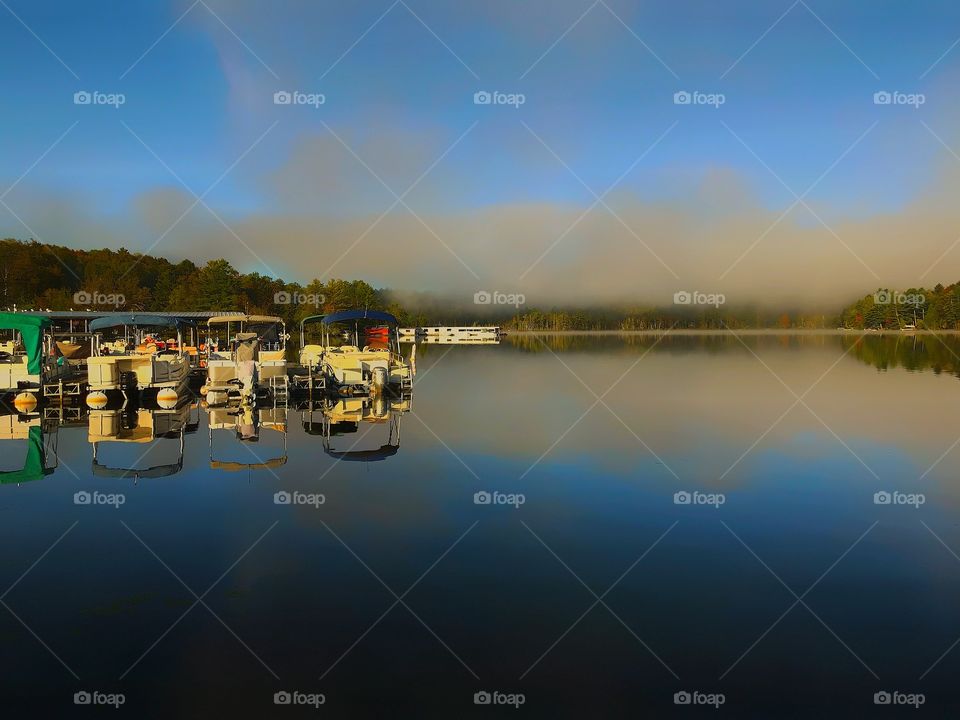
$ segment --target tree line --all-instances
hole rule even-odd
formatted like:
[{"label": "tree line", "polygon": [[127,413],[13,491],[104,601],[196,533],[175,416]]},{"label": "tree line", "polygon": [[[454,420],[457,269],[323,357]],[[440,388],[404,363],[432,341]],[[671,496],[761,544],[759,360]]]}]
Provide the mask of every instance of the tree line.
[{"label": "tree line", "polygon": [[843,327],[859,329],[900,329],[911,326],[931,330],[960,330],[960,282],[946,286],[939,284],[930,289],[920,287],[903,290],[880,288],[843,309],[841,319]]},{"label": "tree line", "polygon": [[249,314],[280,315],[290,326],[308,316],[352,308],[385,310],[396,315],[402,323],[418,321],[390,298],[388,291],[375,289],[363,280],[330,279],[326,283],[316,279],[304,285],[253,273],[241,273],[223,258],[199,266],[188,260],[174,263],[160,257],[131,253],[124,249],[79,250],[61,246],[6,239],[0,241],[0,308],[68,310],[236,311]]},{"label": "tree line", "polygon": [[563,331],[701,329],[745,329],[749,328],[812,329],[843,327],[858,329],[896,329],[910,326],[933,329],[960,329],[960,283],[899,291],[881,288],[833,314],[808,312],[798,309],[775,312],[757,305],[726,305],[618,306],[540,309],[453,305],[429,293],[408,294],[406,305],[389,289],[376,289],[363,280],[315,279],[305,285],[255,273],[242,273],[222,258],[199,266],[188,260],[174,263],[162,257],[110,249],[82,250],[37,242],[0,239],[0,308],[36,309],[198,311],[233,310],[246,313],[279,315],[289,324],[298,324],[303,317],[356,307],[392,312],[404,326],[496,324],[513,331]]}]

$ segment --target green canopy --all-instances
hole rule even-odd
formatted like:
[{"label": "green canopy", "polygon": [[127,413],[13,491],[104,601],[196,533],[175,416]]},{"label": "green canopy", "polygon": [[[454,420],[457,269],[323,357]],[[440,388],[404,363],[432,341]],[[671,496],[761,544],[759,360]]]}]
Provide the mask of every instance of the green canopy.
[{"label": "green canopy", "polygon": [[38,375],[41,373],[43,348],[43,331],[50,327],[51,322],[49,318],[20,313],[0,312],[0,329],[17,330],[21,335],[28,359],[28,374]]},{"label": "green canopy", "polygon": [[54,468],[47,468],[43,443],[41,426],[29,427],[27,453],[23,468],[19,470],[0,472],[0,484],[17,484],[36,480],[53,473]]}]

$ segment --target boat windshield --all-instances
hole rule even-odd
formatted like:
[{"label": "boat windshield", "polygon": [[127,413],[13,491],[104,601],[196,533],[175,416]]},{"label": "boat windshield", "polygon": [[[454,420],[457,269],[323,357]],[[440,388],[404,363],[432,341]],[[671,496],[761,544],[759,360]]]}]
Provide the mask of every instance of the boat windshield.
[{"label": "boat windshield", "polygon": [[364,348],[388,350],[391,342],[396,336],[395,330],[387,325],[374,320],[351,320],[327,324],[323,326],[327,336],[324,343],[331,347],[355,346],[359,348]]},{"label": "boat windshield", "polygon": [[283,349],[283,329],[279,323],[252,322],[246,324],[245,331],[254,334],[260,338],[260,348],[266,350],[278,350]]},{"label": "boat windshield", "polygon": [[271,351],[284,350],[286,337],[284,326],[279,318],[250,319],[246,317],[229,318],[214,318],[208,325],[208,340],[214,353],[236,350],[239,343],[255,339],[260,350]]}]

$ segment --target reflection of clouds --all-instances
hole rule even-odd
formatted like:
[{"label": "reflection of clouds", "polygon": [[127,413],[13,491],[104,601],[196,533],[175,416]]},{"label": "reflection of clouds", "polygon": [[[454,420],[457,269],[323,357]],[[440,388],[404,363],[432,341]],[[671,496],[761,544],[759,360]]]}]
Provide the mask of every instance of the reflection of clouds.
[{"label": "reflection of clouds", "polygon": [[[606,398],[612,409],[684,479],[713,482],[796,401],[793,395],[747,350],[728,344],[711,355],[678,351],[677,346],[697,339],[674,338],[649,354]],[[507,346],[480,356],[458,348],[435,369],[418,394],[418,413],[454,448],[468,457],[501,456],[530,464],[591,405],[594,399],[549,352],[516,354]],[[916,480],[960,435],[960,408],[943,401],[946,394],[960,391],[954,378],[927,373],[876,373],[851,357],[841,360],[804,399],[811,409],[885,480],[886,455],[876,455],[884,447],[905,453],[913,463]],[[581,461],[586,455],[597,472],[629,474],[650,454],[601,406],[597,406],[555,447],[535,473],[544,475],[552,464]],[[869,474],[810,412],[798,404],[758,445],[752,453],[776,451],[798,461],[822,456],[838,458],[845,471],[857,476]],[[746,338],[762,360],[800,396],[844,353],[839,337],[818,337],[784,350],[778,337]],[[622,347],[616,354],[564,353],[562,359],[598,394],[603,393],[643,350]],[[751,453],[725,481],[734,484],[750,467]],[[483,384],[483,392],[468,403],[466,379]],[[943,474],[957,462],[948,456],[931,475]]]}]

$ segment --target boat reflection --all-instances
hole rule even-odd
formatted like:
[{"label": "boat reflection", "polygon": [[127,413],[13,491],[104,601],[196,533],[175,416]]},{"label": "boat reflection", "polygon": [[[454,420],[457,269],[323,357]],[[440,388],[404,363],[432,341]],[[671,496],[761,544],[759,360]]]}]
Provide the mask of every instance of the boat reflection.
[{"label": "boat reflection", "polygon": [[[88,442],[93,446],[92,472],[96,477],[133,478],[135,483],[141,478],[155,478],[171,476],[181,471],[183,467],[185,434],[196,432],[199,426],[199,405],[195,403],[185,403],[173,409],[130,407],[106,410],[90,410],[88,417]],[[156,465],[144,468],[130,467],[114,467],[104,464],[99,456],[101,443],[118,443],[149,444],[155,441],[175,439],[180,444],[176,462]],[[154,448],[153,444],[140,454],[138,460],[142,459]]]},{"label": "boat reflection", "polygon": [[[294,409],[277,397],[271,405],[240,404],[212,407],[201,401],[182,400],[175,408],[145,407],[135,402],[112,408],[92,409],[83,404],[42,406],[31,413],[17,412],[11,408],[0,413],[0,440],[16,441],[0,451],[11,460],[12,468],[0,471],[0,484],[18,484],[52,475],[59,465],[57,442],[60,431],[84,432],[92,453],[91,470],[95,478],[128,479],[137,484],[141,478],[168,478],[184,471],[187,436],[198,432],[205,418],[208,432],[209,469],[223,471],[277,470],[288,463],[288,414],[299,411],[302,431],[308,436],[320,436],[324,453],[335,461],[372,462],[388,459],[399,452],[401,419],[412,407],[412,393],[390,391],[379,394],[338,396],[326,393],[319,399],[305,400]],[[166,462],[150,465],[149,454],[164,454]],[[21,466],[19,455],[22,445],[27,453]]]},{"label": "boat reflection", "polygon": [[400,427],[402,416],[412,409],[412,393],[390,395],[333,398],[301,409],[301,423],[305,433],[322,436],[324,450],[327,455],[339,461],[372,462],[384,460],[396,454],[400,447]]},{"label": "boat reflection", "polygon": [[[283,466],[287,460],[287,409],[283,407],[271,407],[259,408],[254,405],[242,404],[233,406],[208,408],[209,461],[211,469],[231,471],[242,471],[262,469],[269,470]],[[214,448],[214,432],[232,429],[235,438],[257,462],[246,463],[215,459]],[[282,453],[276,457],[264,459],[248,445],[260,442],[262,430],[267,430],[281,434],[282,440]]]},{"label": "boat reflection", "polygon": [[58,465],[57,446],[57,423],[44,421],[38,413],[7,413],[0,416],[0,440],[26,441],[26,453],[21,468],[9,470],[0,471],[0,484],[20,485],[25,482],[35,481],[52,474]]}]

